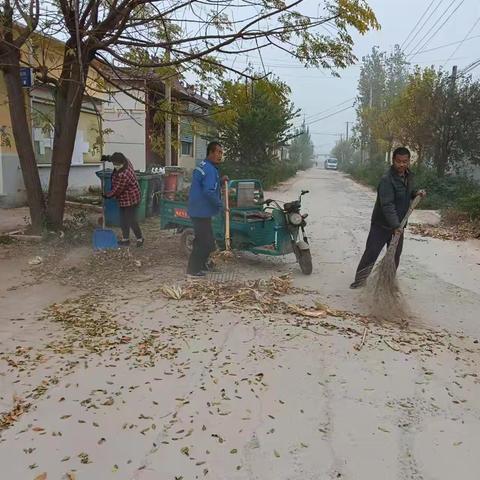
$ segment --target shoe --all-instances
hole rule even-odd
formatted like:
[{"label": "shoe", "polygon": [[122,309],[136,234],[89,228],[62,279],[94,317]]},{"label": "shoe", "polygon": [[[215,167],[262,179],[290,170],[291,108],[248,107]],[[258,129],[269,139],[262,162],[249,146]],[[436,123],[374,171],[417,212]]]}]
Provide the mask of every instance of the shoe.
[{"label": "shoe", "polygon": [[206,273],[202,271],[194,273],[187,273],[187,276],[190,277],[197,278],[201,278],[206,276]]},{"label": "shoe", "polygon": [[207,264],[207,266],[202,269],[203,272],[208,273],[218,273],[219,271],[216,267],[212,262],[211,262]]},{"label": "shoe", "polygon": [[350,285],[350,289],[356,289],[361,288],[365,286],[365,282],[359,281],[355,281]]},{"label": "shoe", "polygon": [[137,239],[136,242],[136,246],[139,247],[143,247],[145,239],[143,238],[139,239]]},{"label": "shoe", "polygon": [[118,245],[121,246],[129,246],[130,244],[130,240],[128,239],[122,239],[118,240]]}]

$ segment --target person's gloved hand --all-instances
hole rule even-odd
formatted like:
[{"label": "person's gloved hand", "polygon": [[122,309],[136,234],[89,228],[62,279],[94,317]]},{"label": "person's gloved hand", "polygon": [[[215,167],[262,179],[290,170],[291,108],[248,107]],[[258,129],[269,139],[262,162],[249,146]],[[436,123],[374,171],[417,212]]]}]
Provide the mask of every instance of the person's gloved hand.
[{"label": "person's gloved hand", "polygon": [[423,198],[427,196],[427,194],[426,190],[422,189],[417,192],[417,196],[421,196],[419,197]]},{"label": "person's gloved hand", "polygon": [[229,177],[226,175],[224,175],[221,180],[222,180],[222,182],[223,184],[230,181]]}]

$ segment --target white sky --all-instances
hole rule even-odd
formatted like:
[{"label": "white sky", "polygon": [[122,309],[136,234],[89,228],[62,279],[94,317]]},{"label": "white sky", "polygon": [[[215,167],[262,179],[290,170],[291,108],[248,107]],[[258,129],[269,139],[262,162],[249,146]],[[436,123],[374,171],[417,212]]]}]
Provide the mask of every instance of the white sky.
[{"label": "white sky", "polygon": [[[453,65],[458,65],[460,69],[480,58],[480,0],[370,0],[369,4],[373,8],[382,27],[380,31],[371,32],[364,36],[355,35],[355,54],[359,59],[370,52],[372,47],[376,45],[382,50],[390,51],[395,44],[402,44],[427,8],[432,3],[429,13],[437,9],[408,48],[407,53],[419,43],[418,49],[431,49],[455,42],[460,42],[467,36],[479,36],[460,44],[412,56],[412,62],[424,66],[432,65],[445,67],[450,70]],[[341,78],[332,78],[328,72],[314,69],[305,69],[299,62],[280,51],[276,50],[263,52],[263,59],[267,70],[271,71],[289,84],[292,90],[293,101],[306,117],[307,123],[312,122],[310,128],[317,153],[328,153],[341,133],[345,134],[346,122],[355,122],[355,110],[352,108],[324,120],[313,122],[315,120],[353,104],[347,101],[356,95],[356,89],[360,68],[356,65],[340,72]],[[306,0],[305,5],[315,15],[318,2],[314,0]],[[432,39],[426,43],[458,5],[458,9]],[[249,57],[250,61],[260,68],[261,62],[257,53]],[[419,28],[428,19],[428,13],[421,22]],[[478,77],[480,73],[480,66],[473,73]],[[450,4],[450,8],[442,18],[438,20]]]}]

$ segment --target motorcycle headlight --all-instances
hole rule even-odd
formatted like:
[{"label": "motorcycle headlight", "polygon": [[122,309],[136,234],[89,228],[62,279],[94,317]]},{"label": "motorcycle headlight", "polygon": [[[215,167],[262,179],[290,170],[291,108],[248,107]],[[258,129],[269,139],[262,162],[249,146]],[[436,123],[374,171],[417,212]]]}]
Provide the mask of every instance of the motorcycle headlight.
[{"label": "motorcycle headlight", "polygon": [[289,219],[290,223],[296,226],[300,225],[302,223],[303,219],[300,213],[295,212],[289,214]]}]

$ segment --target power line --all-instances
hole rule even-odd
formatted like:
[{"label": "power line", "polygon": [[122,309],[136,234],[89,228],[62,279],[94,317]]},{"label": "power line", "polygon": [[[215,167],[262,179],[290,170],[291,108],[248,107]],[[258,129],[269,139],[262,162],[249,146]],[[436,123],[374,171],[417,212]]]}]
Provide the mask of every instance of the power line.
[{"label": "power line", "polygon": [[337,111],[325,116],[315,120],[307,123],[306,125],[309,126],[324,120],[332,117],[338,114],[348,110],[354,107],[353,103],[352,105]]},{"label": "power line", "polygon": [[449,62],[463,45],[465,42],[469,37],[469,36],[480,22],[480,18],[479,16],[470,29],[467,33],[464,38],[456,48],[445,63],[444,66]]},{"label": "power line", "polygon": [[440,26],[429,38],[422,46],[420,50],[426,47],[430,42],[448,22],[459,9],[463,4],[466,0],[461,0],[459,4],[457,6],[450,14]]},{"label": "power line", "polygon": [[473,62],[463,69],[459,74],[459,76],[463,76],[469,73],[479,66],[480,66],[480,59],[477,59],[477,60]]},{"label": "power line", "polygon": [[[425,40],[442,20],[446,14],[447,14],[450,9],[457,1],[458,0],[451,0],[450,5],[449,3],[447,7],[433,23],[424,35],[417,42],[410,50],[409,52],[409,56],[413,55],[415,51],[420,50],[418,46],[422,45]],[[440,6],[443,1],[444,0],[441,0],[440,4],[437,6]]]},{"label": "power line", "polygon": [[315,117],[320,116],[334,109],[344,105],[354,100],[355,100],[356,97],[352,97],[352,98],[346,100],[338,104],[321,111],[311,115],[308,115],[305,119],[313,120],[314,118]]},{"label": "power line", "polygon": [[410,40],[405,46],[405,50],[409,47],[421,32],[425,27],[444,1],[445,0],[440,0],[440,1],[433,11],[432,11],[428,17],[422,25],[417,32]]},{"label": "power line", "polygon": [[308,132],[312,135],[330,136],[334,136],[338,137],[342,135],[341,133],[334,133],[316,132],[310,132],[312,131]]},{"label": "power line", "polygon": [[[420,46],[415,54],[411,50],[410,56],[412,58],[418,54],[418,52],[425,48],[430,42],[439,32],[459,9],[466,0],[461,0],[459,4],[456,7],[448,16],[444,21],[424,43],[419,42]],[[456,1],[457,0],[453,0],[449,6],[439,18],[433,27],[435,27],[442,18]],[[428,35],[431,30],[429,30]]]},{"label": "power line", "polygon": [[421,51],[416,54],[417,55],[425,53],[428,53],[452,46],[454,46],[464,42],[467,41],[475,39],[480,38],[480,35],[475,35],[461,40],[446,44],[436,47],[424,50]]},{"label": "power line", "polygon": [[402,44],[401,44],[400,48],[403,50],[405,44],[408,40],[409,38],[415,31],[432,6],[435,2],[435,0],[432,0],[430,4],[429,4],[427,8],[419,19],[415,25],[409,33]]}]

